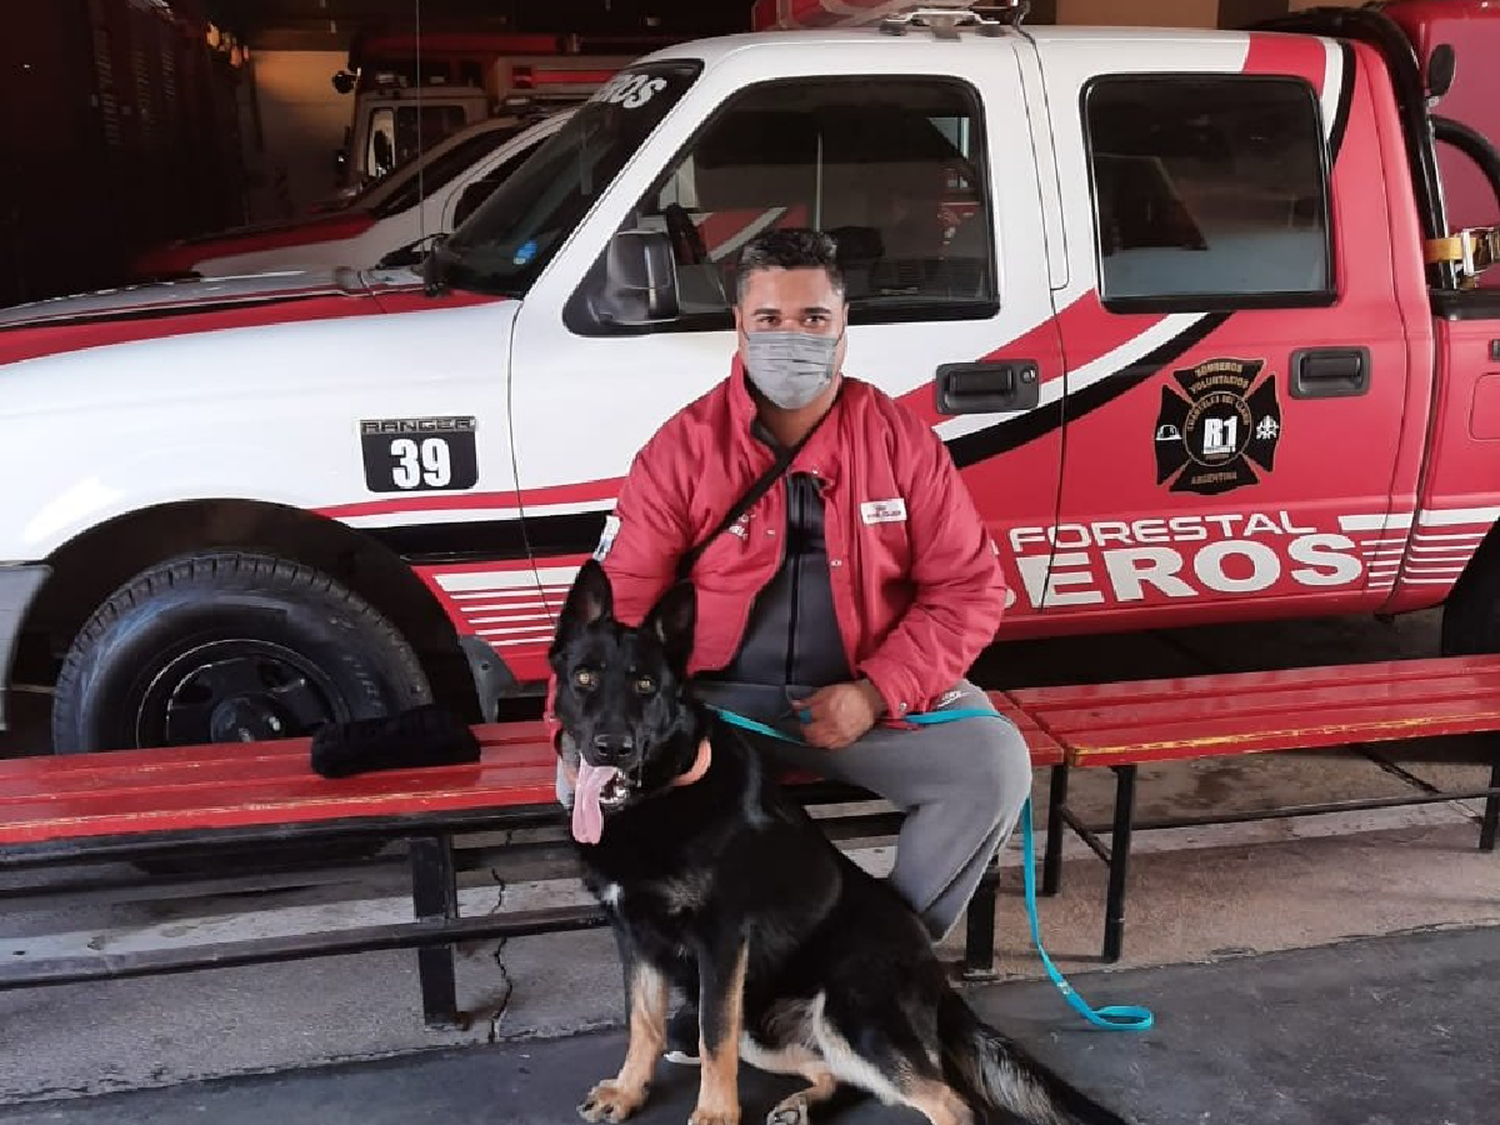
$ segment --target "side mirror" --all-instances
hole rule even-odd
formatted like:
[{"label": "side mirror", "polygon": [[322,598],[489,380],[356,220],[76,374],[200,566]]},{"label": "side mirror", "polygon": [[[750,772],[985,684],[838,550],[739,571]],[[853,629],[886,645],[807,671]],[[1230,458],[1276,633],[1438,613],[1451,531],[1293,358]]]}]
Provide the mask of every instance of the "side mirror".
[{"label": "side mirror", "polygon": [[454,212],[453,225],[456,229],[483,203],[492,195],[501,181],[480,179],[466,186],[460,194]]},{"label": "side mirror", "polygon": [[1428,97],[1440,98],[1448,92],[1452,85],[1456,71],[1456,53],[1450,44],[1444,43],[1434,47],[1428,58],[1426,80]]},{"label": "side mirror", "polygon": [[644,325],[676,319],[680,313],[674,257],[669,236],[664,231],[626,230],[615,234],[606,250],[602,288],[595,304],[600,320],[621,325]]}]

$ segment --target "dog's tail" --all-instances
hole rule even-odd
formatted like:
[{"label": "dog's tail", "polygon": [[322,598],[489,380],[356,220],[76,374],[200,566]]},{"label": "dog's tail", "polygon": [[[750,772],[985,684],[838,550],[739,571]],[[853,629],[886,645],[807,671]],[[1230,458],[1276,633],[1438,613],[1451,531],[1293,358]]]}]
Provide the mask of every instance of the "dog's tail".
[{"label": "dog's tail", "polygon": [[[973,1105],[1005,1110],[1034,1125],[1078,1125],[1082,1122],[1096,1120],[1095,1107],[1047,1073],[998,1030],[985,1023],[955,991],[947,989],[938,1008],[939,1032],[943,1047],[945,1076]],[[1103,1120],[1119,1120],[1105,1110]]]}]

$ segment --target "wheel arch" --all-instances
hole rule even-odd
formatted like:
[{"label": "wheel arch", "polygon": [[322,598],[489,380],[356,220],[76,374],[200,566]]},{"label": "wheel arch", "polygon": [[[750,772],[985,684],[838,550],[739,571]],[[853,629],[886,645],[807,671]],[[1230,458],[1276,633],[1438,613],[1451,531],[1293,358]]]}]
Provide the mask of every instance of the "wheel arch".
[{"label": "wheel arch", "polygon": [[[472,662],[478,658],[465,645],[440,603],[401,557],[371,536],[315,513],[270,502],[217,498],[170,502],[142,509],[100,523],[61,545],[45,560],[54,570],[30,609],[23,629],[22,656],[16,666],[34,669],[42,660],[55,665],[96,608],[122,585],[147,568],[181,555],[226,549],[269,554],[312,567],[339,581],[388,618],[416,652],[437,700],[474,722],[483,717]],[[487,649],[503,681],[503,664]]]}]

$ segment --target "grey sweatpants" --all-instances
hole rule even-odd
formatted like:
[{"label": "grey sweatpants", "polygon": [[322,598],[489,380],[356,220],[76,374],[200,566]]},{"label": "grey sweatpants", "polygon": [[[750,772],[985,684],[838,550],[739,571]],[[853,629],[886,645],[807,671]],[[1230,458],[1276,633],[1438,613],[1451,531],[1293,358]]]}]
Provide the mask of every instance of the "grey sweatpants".
[{"label": "grey sweatpants", "polygon": [[[1030,754],[1020,733],[1006,720],[976,718],[904,730],[876,727],[848,748],[828,751],[742,732],[773,767],[796,768],[875,792],[906,814],[898,839],[891,885],[917,911],[935,941],[950,933],[999,846],[1007,839],[1031,790]],[[797,734],[783,694],[699,681],[694,690],[703,700]],[[990,708],[984,694],[968,681],[960,681],[939,709]],[[571,794],[559,773],[558,794],[565,805],[571,803]]]}]

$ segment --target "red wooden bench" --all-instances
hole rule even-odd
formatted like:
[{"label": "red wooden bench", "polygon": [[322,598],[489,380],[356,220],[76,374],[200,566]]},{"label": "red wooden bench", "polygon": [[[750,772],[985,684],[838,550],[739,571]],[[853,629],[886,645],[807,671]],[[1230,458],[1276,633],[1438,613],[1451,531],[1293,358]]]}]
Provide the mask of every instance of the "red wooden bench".
[{"label": "red wooden bench", "polygon": [[[1071,828],[1110,866],[1102,956],[1117,961],[1123,949],[1125,892],[1132,830],[1232,822],[1485,797],[1479,847],[1493,852],[1500,818],[1500,746],[1495,755],[1488,788],[1461,791],[1426,790],[1410,796],[1346,801],[1235,814],[1139,822],[1133,818],[1137,766],[1147,763],[1292,750],[1309,750],[1426,737],[1500,731],[1500,656],[1477,656],[1301,668],[1289,670],[1018,690],[1007,693],[1012,702],[1062,745],[1066,761],[1053,769],[1042,891],[1051,894],[1060,890],[1063,827]],[[1066,801],[1070,769],[1112,768],[1117,776],[1110,844],[1104,846],[1096,831],[1080,823]]]},{"label": "red wooden bench", "polygon": [[[458,1022],[452,942],[556,932],[606,924],[604,912],[592,907],[566,907],[465,917],[459,915],[453,836],[468,832],[564,825],[554,790],[554,759],[539,722],[478,726],[483,755],[477,764],[374,773],[326,781],[310,771],[308,739],[27,758],[0,763],[0,870],[118,860],[157,861],[224,847],[340,843],[361,839],[408,841],[414,921],[332,931],[76,958],[7,958],[0,966],[0,988],[69,983],[392,948],[417,948],[427,1023],[437,1026]],[[994,871],[982,886],[970,915],[966,964],[977,974],[988,970],[993,959]],[[896,813],[824,822],[833,838],[894,833]],[[866,799],[870,795],[825,783],[798,782],[795,790],[808,805]],[[1016,715],[1041,767],[1061,763],[1062,750],[1028,718]]]}]

